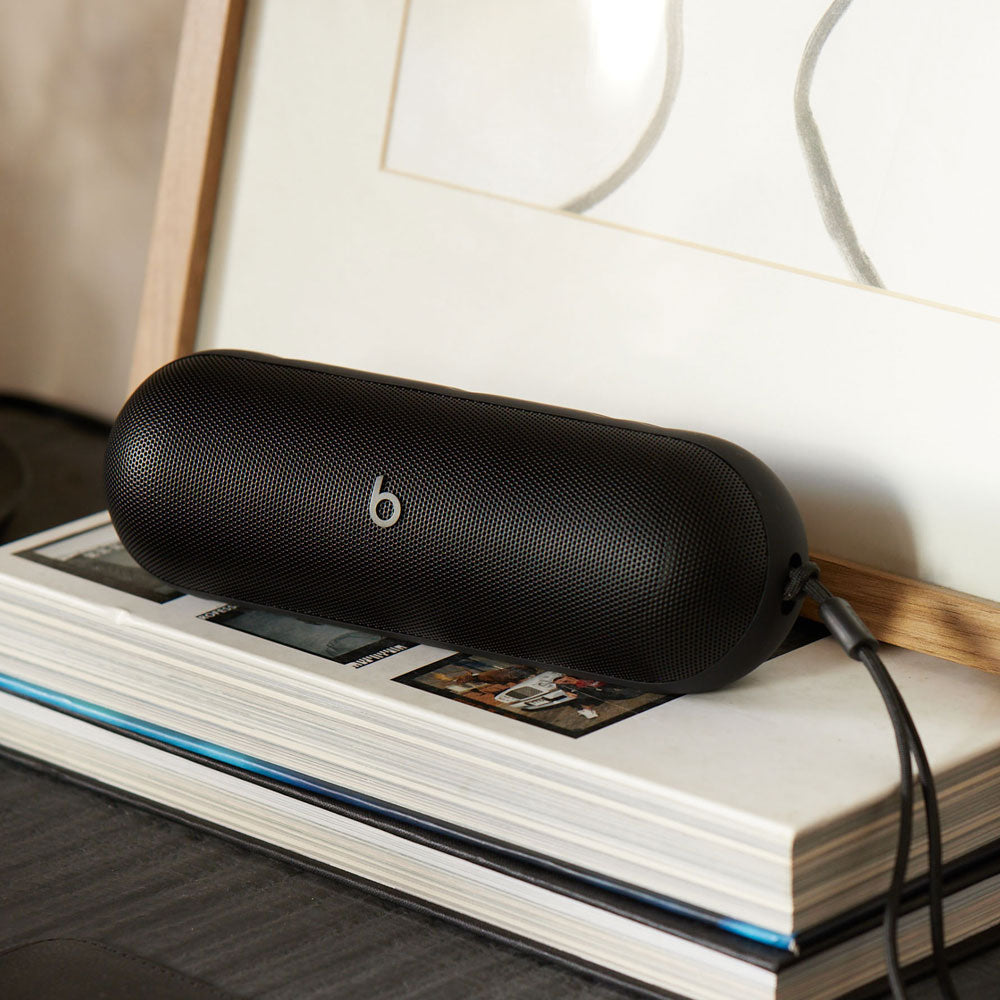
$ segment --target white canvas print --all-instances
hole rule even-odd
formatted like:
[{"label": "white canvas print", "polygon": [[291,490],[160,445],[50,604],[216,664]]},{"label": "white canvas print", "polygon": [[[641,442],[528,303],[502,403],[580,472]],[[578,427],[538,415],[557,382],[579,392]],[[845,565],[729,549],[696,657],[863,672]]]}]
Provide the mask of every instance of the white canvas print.
[{"label": "white canvas print", "polygon": [[679,0],[481,0],[473,4],[412,0],[405,15],[397,83],[386,146],[385,168],[829,277],[886,288],[909,296],[994,316],[1000,315],[995,244],[1000,208],[995,178],[1000,167],[1000,133],[990,126],[1000,73],[994,50],[1000,27],[1000,6],[968,0],[945,6],[928,1],[770,0],[751,4],[720,0],[684,4]]},{"label": "white canvas print", "polygon": [[[830,7],[829,0],[673,3],[537,0],[445,5],[438,0],[300,0],[293,4],[249,5],[196,346],[255,350],[717,435],[749,448],[781,476],[803,514],[812,549],[998,601],[1000,468],[981,459],[995,451],[995,373],[1000,367],[1000,291],[994,281],[997,153],[988,96],[997,90],[992,51],[1000,7],[966,0],[941,8],[923,0],[871,0]],[[861,281],[821,202],[796,111],[796,93],[804,93],[847,219],[884,290]]]}]

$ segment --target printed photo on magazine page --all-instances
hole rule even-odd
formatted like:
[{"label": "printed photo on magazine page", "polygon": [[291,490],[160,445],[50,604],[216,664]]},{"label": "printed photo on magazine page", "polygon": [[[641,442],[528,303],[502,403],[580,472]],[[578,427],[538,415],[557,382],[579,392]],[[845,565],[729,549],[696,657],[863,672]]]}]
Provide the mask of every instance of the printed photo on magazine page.
[{"label": "printed photo on magazine page", "polygon": [[357,669],[379,661],[413,647],[413,643],[362,630],[303,620],[283,613],[246,609],[231,605],[224,605],[201,614],[200,618],[334,661]]},{"label": "printed photo on magazine page", "polygon": [[108,523],[72,534],[59,540],[16,553],[21,557],[106,586],[161,604],[183,596],[183,592],[155,578],[135,562],[121,543],[112,525]]},{"label": "printed photo on magazine page", "polygon": [[623,685],[580,679],[556,670],[545,671],[538,668],[479,656],[457,654],[394,678],[398,682],[573,737],[581,736],[673,699],[678,696],[645,692]]}]

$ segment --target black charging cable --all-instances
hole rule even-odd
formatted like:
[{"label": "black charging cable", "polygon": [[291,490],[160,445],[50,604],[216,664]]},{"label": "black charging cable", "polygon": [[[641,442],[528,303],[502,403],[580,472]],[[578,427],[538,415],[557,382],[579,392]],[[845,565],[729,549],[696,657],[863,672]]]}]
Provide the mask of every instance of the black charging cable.
[{"label": "black charging cable", "polygon": [[939,813],[933,777],[919,734],[899,691],[878,654],[878,642],[846,601],[831,594],[819,580],[819,567],[808,560],[791,572],[783,597],[787,601],[795,601],[803,592],[817,603],[821,619],[849,656],[865,664],[882,697],[894,728],[900,762],[900,815],[895,863],[885,906],[883,924],[884,948],[889,983],[894,1000],[907,1000],[898,952],[897,929],[911,841],[913,801],[913,765],[915,761],[925,808],[928,849],[928,896],[933,964],[939,989],[946,1000],[958,1000],[946,960],[942,884],[942,850]]}]

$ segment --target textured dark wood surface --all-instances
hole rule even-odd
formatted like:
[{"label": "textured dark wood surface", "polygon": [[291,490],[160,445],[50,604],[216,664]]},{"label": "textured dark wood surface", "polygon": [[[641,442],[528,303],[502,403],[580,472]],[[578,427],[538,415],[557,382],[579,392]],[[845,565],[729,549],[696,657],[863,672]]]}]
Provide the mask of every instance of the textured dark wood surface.
[{"label": "textured dark wood surface", "polygon": [[115,945],[203,980],[238,996],[286,1000],[363,997],[499,1000],[503,998],[578,997],[611,1000],[628,994],[430,917],[252,851],[0,759],[0,843],[0,950],[23,942],[53,937],[84,937]]},{"label": "textured dark wood surface", "polygon": [[[425,914],[100,795],[5,760],[0,762],[0,950],[48,937],[87,937],[144,956],[242,997],[293,1000],[391,997],[436,1000],[574,1000],[623,1000],[632,994]],[[2,533],[7,540],[101,509],[100,466],[105,428],[51,411],[0,400],[0,436],[21,455],[29,469],[28,495]],[[1000,949],[992,949],[954,967],[961,1000],[994,1000],[1000,996]],[[911,989],[911,1000],[930,1000],[939,994],[926,980]]]}]

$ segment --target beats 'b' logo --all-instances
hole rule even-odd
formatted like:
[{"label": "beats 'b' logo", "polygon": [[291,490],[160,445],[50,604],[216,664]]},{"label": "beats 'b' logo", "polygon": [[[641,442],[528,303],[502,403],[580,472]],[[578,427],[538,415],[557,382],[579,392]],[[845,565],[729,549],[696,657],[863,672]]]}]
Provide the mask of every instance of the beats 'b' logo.
[{"label": "beats 'b' logo", "polygon": [[[399,498],[391,492],[382,490],[384,475],[378,475],[375,480],[368,508],[370,519],[379,527],[388,528],[397,522],[401,514],[401,504]],[[378,513],[378,506],[384,501],[391,505],[391,514],[387,517],[381,517]]]}]

